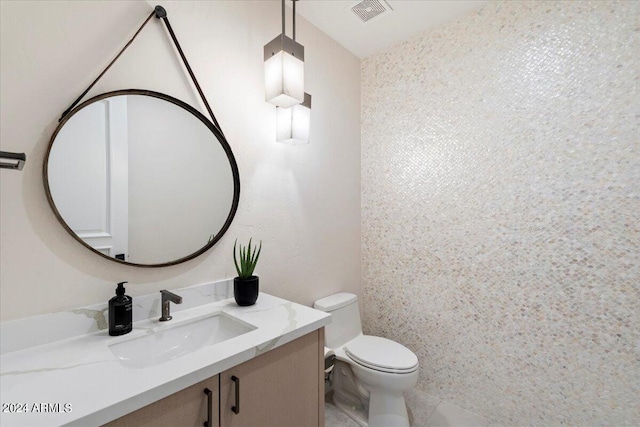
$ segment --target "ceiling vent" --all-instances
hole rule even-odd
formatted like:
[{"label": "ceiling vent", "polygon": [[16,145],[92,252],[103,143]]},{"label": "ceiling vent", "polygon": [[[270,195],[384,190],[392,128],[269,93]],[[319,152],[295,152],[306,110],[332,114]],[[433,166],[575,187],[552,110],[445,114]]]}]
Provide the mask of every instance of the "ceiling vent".
[{"label": "ceiling vent", "polygon": [[363,0],[350,6],[350,10],[362,21],[360,22],[366,23],[382,15],[383,13],[392,11],[391,7],[383,0]]}]

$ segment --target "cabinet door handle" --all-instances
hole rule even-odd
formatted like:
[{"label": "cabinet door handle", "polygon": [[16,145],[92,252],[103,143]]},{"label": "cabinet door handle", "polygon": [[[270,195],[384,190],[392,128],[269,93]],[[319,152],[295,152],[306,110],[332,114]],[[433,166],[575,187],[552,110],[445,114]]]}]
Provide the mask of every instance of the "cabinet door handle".
[{"label": "cabinet door handle", "polygon": [[203,426],[206,427],[213,427],[212,421],[213,415],[213,394],[211,390],[205,387],[204,392],[207,396],[207,421],[204,422]]},{"label": "cabinet door handle", "polygon": [[232,376],[231,379],[235,384],[235,405],[231,407],[232,411],[236,414],[239,414],[240,410],[240,380],[237,376]]}]

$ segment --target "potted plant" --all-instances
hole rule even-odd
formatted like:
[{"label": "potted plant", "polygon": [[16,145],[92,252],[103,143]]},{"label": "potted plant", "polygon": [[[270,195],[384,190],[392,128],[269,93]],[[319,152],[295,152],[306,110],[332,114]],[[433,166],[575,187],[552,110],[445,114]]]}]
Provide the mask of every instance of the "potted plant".
[{"label": "potted plant", "polygon": [[[254,246],[252,252],[252,239],[249,240],[248,246],[237,245],[237,238],[234,247],[234,262],[238,277],[234,278],[234,296],[236,301],[239,306],[249,306],[255,304],[258,297],[259,287],[259,280],[258,276],[254,276],[253,273],[261,251],[262,240],[259,247]],[[235,249],[239,246],[238,250]]]}]

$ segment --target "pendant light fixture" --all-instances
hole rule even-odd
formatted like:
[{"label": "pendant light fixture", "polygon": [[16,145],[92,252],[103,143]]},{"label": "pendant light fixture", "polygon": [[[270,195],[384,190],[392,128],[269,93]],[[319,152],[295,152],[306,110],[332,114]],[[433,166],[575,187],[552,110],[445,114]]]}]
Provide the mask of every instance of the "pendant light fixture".
[{"label": "pendant light fixture", "polygon": [[295,145],[309,144],[311,107],[311,95],[304,93],[304,102],[289,108],[276,107],[277,125],[277,142]]},{"label": "pendant light fixture", "polygon": [[266,101],[280,107],[289,108],[304,101],[304,47],[295,41],[295,0],[293,2],[293,39],[285,36],[285,0],[282,0],[282,33],[275,38],[264,47],[265,77]]}]

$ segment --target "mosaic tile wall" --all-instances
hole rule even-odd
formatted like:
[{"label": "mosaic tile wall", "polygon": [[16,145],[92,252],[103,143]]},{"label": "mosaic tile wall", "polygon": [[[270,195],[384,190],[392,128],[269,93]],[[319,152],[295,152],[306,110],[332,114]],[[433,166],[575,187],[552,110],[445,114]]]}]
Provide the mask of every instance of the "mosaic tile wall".
[{"label": "mosaic tile wall", "polygon": [[362,61],[362,187],[363,315],[365,332],[395,339],[417,352],[421,365],[418,389],[507,425],[640,426],[640,2],[515,2],[495,3]]}]

